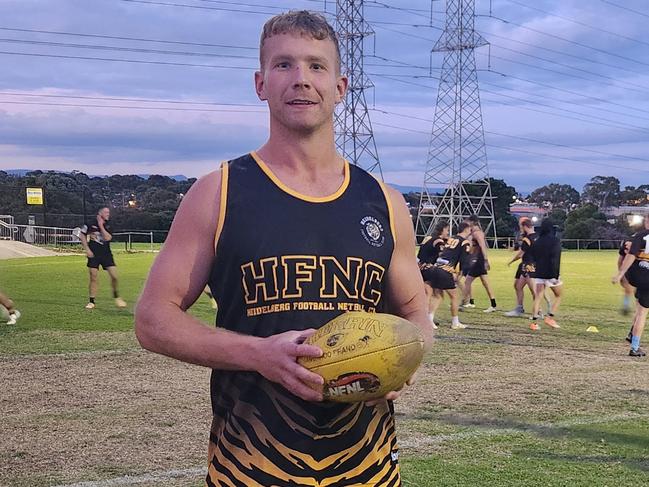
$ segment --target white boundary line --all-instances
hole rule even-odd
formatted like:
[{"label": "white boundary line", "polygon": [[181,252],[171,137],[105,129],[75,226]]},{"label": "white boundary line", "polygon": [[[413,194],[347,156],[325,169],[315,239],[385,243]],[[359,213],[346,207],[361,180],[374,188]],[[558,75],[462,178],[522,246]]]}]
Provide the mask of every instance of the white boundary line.
[{"label": "white boundary line", "polygon": [[[552,423],[545,423],[531,424],[527,427],[517,428],[510,427],[506,428],[492,428],[475,431],[468,431],[450,434],[443,434],[425,437],[413,442],[405,440],[399,442],[400,447],[406,449],[428,445],[438,444],[447,441],[459,440],[482,436],[497,436],[505,434],[530,433],[545,429],[558,429],[576,426],[598,424],[623,420],[630,420],[644,418],[649,418],[649,414],[619,414],[605,417],[585,419],[585,418]],[[96,481],[86,481],[77,483],[57,485],[53,487],[107,487],[130,486],[150,482],[161,481],[206,475],[206,467],[178,469],[164,472],[142,474],[138,476],[132,476],[128,475],[111,479]]]}]

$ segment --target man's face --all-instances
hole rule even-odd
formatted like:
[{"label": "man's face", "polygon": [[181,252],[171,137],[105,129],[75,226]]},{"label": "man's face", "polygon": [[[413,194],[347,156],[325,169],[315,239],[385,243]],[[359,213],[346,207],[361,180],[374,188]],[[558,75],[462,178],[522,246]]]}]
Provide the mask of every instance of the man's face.
[{"label": "man's face", "polygon": [[255,73],[255,83],[257,94],[261,100],[267,100],[271,115],[271,119],[289,129],[301,132],[311,133],[328,124],[332,124],[335,105],[343,99],[347,86],[347,78],[339,74],[338,60],[334,43],[330,39],[320,40],[296,34],[278,34],[264,40],[261,71]]},{"label": "man's face", "polygon": [[110,217],[110,211],[108,208],[104,208],[100,210],[98,214],[104,221],[108,221]]}]

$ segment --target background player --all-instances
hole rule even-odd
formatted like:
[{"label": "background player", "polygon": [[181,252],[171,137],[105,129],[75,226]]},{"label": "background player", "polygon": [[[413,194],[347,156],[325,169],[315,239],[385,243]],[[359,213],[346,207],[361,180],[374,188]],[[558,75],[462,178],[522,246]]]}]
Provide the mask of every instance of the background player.
[{"label": "background player", "polygon": [[432,287],[431,312],[433,316],[443,299],[443,292],[449,294],[452,320],[451,329],[463,329],[467,327],[459,321],[459,297],[457,293],[458,266],[467,265],[471,258],[470,248],[472,243],[468,240],[471,230],[469,223],[464,222],[459,225],[457,235],[448,238],[446,244],[440,253],[435,265],[427,272],[426,277],[428,284]]},{"label": "background player", "polygon": [[0,291],[0,305],[6,308],[8,316],[7,322],[5,322],[9,325],[14,325],[20,317],[21,315],[20,311],[16,309],[14,303],[8,296],[4,294]]},{"label": "background player", "polygon": [[644,218],[644,229],[636,233],[633,238],[628,254],[626,255],[618,272],[613,278],[614,283],[621,282],[622,278],[626,276],[630,284],[636,288],[635,294],[637,301],[632,330],[631,347],[629,355],[633,357],[643,357],[647,354],[640,347],[640,340],[645,326],[647,314],[649,310],[649,213]]},{"label": "background player", "polygon": [[529,288],[533,302],[535,297],[534,276],[535,267],[531,250],[533,244],[537,237],[532,221],[528,218],[521,218],[519,221],[519,228],[521,237],[519,249],[508,263],[508,266],[520,259],[521,263],[519,264],[515,275],[514,286],[516,295],[517,305],[515,309],[505,313],[505,316],[512,317],[519,317],[524,316],[524,290],[526,286]]},{"label": "background player", "polygon": [[464,284],[463,308],[475,308],[474,298],[472,298],[472,284],[475,278],[480,278],[490,300],[490,306],[483,311],[486,313],[494,312],[497,308],[496,299],[487,276],[490,266],[488,258],[488,251],[485,236],[480,225],[478,215],[472,215],[464,221],[470,225],[471,230],[472,250],[474,256],[471,264],[466,271],[466,276]]},{"label": "background player", "polygon": [[110,243],[112,239],[111,230],[109,222],[110,216],[110,209],[107,207],[101,207],[98,212],[95,219],[85,224],[81,229],[80,234],[83,235],[80,239],[81,244],[85,251],[87,256],[87,267],[89,271],[89,301],[85,307],[87,309],[91,309],[95,308],[95,300],[98,286],[97,282],[99,265],[108,272],[110,279],[116,306],[120,308],[126,307],[126,302],[120,297],[118,289],[118,282],[115,261],[110,247]]},{"label": "background player", "polygon": [[[141,344],[149,350],[212,369],[211,390],[213,420],[210,438],[207,485],[285,486],[292,485],[400,485],[400,476],[392,400],[400,394],[394,391],[375,403],[322,403],[323,396],[311,386],[323,384],[321,377],[296,363],[299,356],[321,356],[320,348],[304,344],[304,340],[349,305],[395,313],[419,325],[429,350],[433,338],[424,289],[413,250],[415,243],[412,221],[401,193],[382,186],[375,178],[344,160],[335,150],[333,113],[347,89],[347,78],[340,73],[340,56],[335,32],[321,15],[300,11],[275,16],[265,24],[260,43],[260,70],[255,75],[256,94],[269,105],[271,135],[260,149],[223,164],[221,169],[199,179],[183,199],[164,245],[153,266],[136,311],[136,333]],[[218,304],[217,327],[206,326],[186,312],[209,283]]]},{"label": "background player", "polygon": [[428,237],[420,247],[418,253],[419,266],[425,286],[429,304],[429,315],[435,329],[437,327],[434,319],[433,298],[433,289],[429,282],[430,272],[437,260],[441,251],[445,245],[449,235],[449,224],[443,221],[437,223],[433,231],[432,235]]},{"label": "background player", "polygon": [[563,284],[560,278],[561,241],[554,234],[554,224],[548,219],[544,219],[540,226],[539,235],[531,248],[532,257],[535,263],[535,295],[532,319],[530,330],[539,330],[537,322],[541,318],[540,310],[541,302],[547,289],[551,290],[554,295],[551,310],[544,319],[544,323],[553,328],[560,328],[554,318],[561,301]]}]

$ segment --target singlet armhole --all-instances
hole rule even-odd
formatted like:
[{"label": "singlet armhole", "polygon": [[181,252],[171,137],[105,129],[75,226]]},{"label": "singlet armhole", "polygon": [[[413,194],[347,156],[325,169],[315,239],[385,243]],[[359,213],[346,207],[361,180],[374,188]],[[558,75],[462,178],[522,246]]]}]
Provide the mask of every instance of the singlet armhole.
[{"label": "singlet armhole", "polygon": [[216,251],[223,228],[226,216],[227,198],[228,185],[229,165],[227,161],[223,161],[221,164],[221,185],[220,192],[219,211],[217,225],[214,240],[214,251],[216,256]]},{"label": "singlet armhole", "polygon": [[392,202],[386,185],[381,181],[375,178],[380,187],[382,191],[387,205],[389,222],[394,245],[396,248],[397,240],[397,236],[395,228],[394,214]]}]

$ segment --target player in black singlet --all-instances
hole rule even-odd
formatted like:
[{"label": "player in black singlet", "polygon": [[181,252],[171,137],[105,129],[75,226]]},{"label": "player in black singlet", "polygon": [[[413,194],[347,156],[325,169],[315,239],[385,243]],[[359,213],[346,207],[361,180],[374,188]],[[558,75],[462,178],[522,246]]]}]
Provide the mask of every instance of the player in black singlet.
[{"label": "player in black singlet", "polygon": [[87,266],[89,273],[89,300],[85,307],[87,309],[92,309],[96,306],[95,301],[97,290],[98,270],[100,266],[107,271],[110,277],[115,303],[118,308],[126,308],[126,303],[120,296],[118,289],[118,281],[115,261],[110,246],[112,238],[110,223],[110,209],[107,207],[101,207],[97,213],[96,217],[85,224],[81,229],[80,242],[87,255]]},{"label": "player in black singlet", "polygon": [[471,229],[467,223],[461,223],[458,227],[458,232],[455,236],[448,238],[445,246],[441,251],[436,263],[427,274],[427,281],[433,291],[431,302],[431,313],[435,313],[443,298],[443,292],[447,293],[451,302],[452,329],[463,329],[467,326],[459,322],[459,297],[457,293],[457,283],[459,272],[458,267],[467,266],[471,258],[470,249],[471,245],[468,239]]},{"label": "player in black singlet", "polygon": [[613,278],[613,283],[619,283],[625,276],[631,285],[635,287],[635,296],[637,301],[633,324],[631,342],[631,348],[629,355],[633,357],[643,357],[647,354],[640,348],[640,340],[645,326],[647,315],[649,311],[649,213],[643,219],[644,229],[636,233],[633,238],[629,250],[622,263],[617,273]]},{"label": "player in black singlet", "polygon": [[[187,362],[211,368],[212,425],[209,438],[206,486],[285,487],[363,486],[388,487],[401,485],[393,403],[399,395],[395,390],[376,402],[346,404],[323,401],[322,377],[297,364],[297,357],[319,357],[324,351],[303,341],[330,320],[349,310],[394,313],[420,326],[427,351],[433,340],[424,287],[413,251],[415,240],[411,218],[402,195],[337,155],[334,137],[334,107],[344,96],[348,81],[340,70],[340,57],[335,32],[321,15],[299,10],[273,17],[265,24],[260,43],[260,71],[255,74],[255,88],[260,99],[267,101],[270,114],[270,137],[260,149],[223,163],[221,169],[199,179],[183,199],[165,243],[152,268],[136,312],[136,334],[143,347]],[[208,283],[217,302],[217,327],[208,327],[186,312]]]},{"label": "player in black singlet", "polygon": [[518,267],[515,275],[514,286],[517,301],[517,305],[515,309],[505,313],[505,316],[512,317],[519,317],[524,316],[524,291],[526,286],[529,288],[533,302],[535,292],[533,279],[534,277],[535,266],[532,255],[531,248],[537,236],[532,222],[529,218],[522,218],[519,220],[520,240],[519,249],[508,263],[508,266],[520,259],[521,261]]},{"label": "player in black singlet", "polygon": [[478,215],[472,215],[464,220],[469,224],[471,228],[472,251],[473,257],[470,265],[463,269],[463,273],[465,276],[462,308],[475,308],[474,300],[472,296],[472,284],[475,279],[479,278],[488,295],[490,302],[490,306],[483,310],[486,313],[496,312],[497,306],[495,296],[487,275],[490,268],[487,246],[484,233],[480,225]]},{"label": "player in black singlet", "polygon": [[429,315],[434,328],[438,328],[434,321],[434,314],[435,310],[433,304],[434,295],[432,286],[430,284],[430,274],[433,267],[436,262],[441,251],[445,245],[449,235],[449,224],[443,221],[437,223],[431,236],[421,244],[418,254],[418,262],[419,266],[425,286],[429,304]]}]

